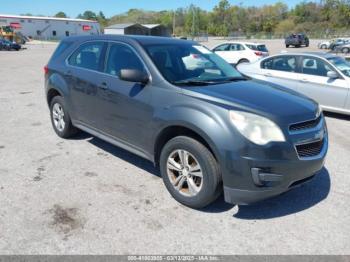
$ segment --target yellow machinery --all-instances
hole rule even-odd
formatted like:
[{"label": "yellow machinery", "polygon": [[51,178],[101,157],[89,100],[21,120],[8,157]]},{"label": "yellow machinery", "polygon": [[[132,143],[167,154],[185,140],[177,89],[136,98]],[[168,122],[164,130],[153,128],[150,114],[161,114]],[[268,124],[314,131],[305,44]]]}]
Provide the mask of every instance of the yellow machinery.
[{"label": "yellow machinery", "polygon": [[16,32],[9,26],[0,26],[0,38],[3,38],[8,40],[12,42],[15,42],[19,44],[22,44],[22,37],[16,34]]}]

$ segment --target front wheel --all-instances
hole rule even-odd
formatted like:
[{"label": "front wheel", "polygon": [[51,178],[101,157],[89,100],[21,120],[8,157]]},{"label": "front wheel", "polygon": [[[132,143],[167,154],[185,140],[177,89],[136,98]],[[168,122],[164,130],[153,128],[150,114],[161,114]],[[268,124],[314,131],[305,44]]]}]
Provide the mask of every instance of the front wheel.
[{"label": "front wheel", "polygon": [[341,52],[346,54],[350,52],[350,48],[346,48],[348,47],[344,48],[341,50]]},{"label": "front wheel", "polygon": [[166,187],[172,196],[179,202],[191,208],[201,208],[206,206],[213,202],[220,194],[222,190],[221,174],[216,160],[211,152],[202,144],[196,140],[189,137],[180,136],[170,140],[164,147],[161,153],[160,160],[160,167],[163,180]]}]

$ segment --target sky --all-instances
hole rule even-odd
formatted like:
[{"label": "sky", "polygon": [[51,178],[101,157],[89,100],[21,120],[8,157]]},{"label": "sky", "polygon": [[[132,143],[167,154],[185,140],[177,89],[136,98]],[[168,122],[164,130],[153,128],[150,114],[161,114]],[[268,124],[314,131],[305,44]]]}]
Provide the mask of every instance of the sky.
[{"label": "sky", "polygon": [[[70,17],[74,18],[80,13],[82,13],[86,10],[90,10],[95,12],[102,11],[108,17],[125,12],[131,8],[135,8],[158,11],[161,10],[171,10],[180,7],[186,7],[192,4],[194,4],[206,10],[211,10],[220,0],[27,0],[5,1],[1,0],[0,9],[0,14],[9,14],[18,15],[28,13],[35,15],[39,15],[52,16],[61,11],[65,12]],[[251,6],[255,5],[260,6],[266,4],[272,4],[279,1],[275,0],[229,0],[231,4],[240,4],[247,6]],[[284,0],[289,6],[293,6],[303,0]]]}]

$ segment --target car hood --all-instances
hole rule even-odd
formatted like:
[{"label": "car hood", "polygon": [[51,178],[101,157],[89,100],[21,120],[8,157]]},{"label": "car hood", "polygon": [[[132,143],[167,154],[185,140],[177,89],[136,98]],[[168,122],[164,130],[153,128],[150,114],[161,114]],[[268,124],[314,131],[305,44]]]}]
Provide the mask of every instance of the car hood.
[{"label": "car hood", "polygon": [[277,122],[294,123],[312,119],[316,117],[318,110],[318,106],[316,102],[296,92],[284,88],[274,84],[258,80],[249,80],[245,81],[231,82],[230,83],[214,85],[189,87],[185,89],[185,93],[192,96],[196,96],[198,99],[205,100],[211,103],[220,104],[228,109],[249,111],[250,112],[265,116]]}]

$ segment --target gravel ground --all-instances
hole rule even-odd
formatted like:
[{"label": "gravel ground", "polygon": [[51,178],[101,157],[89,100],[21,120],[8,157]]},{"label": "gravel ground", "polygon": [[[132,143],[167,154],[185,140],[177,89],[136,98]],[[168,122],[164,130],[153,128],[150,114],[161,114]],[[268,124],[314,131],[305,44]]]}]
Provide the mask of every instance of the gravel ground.
[{"label": "gravel ground", "polygon": [[[29,45],[27,50],[16,52],[0,52],[0,232],[0,254],[236,254],[350,254],[350,192],[350,157],[350,118],[337,115],[327,115],[330,140],[329,152],[325,168],[316,178],[307,184],[275,198],[250,206],[234,206],[225,204],[222,198],[207,208],[199,211],[184,207],[171,198],[164,186],[157,170],[147,161],[86,134],[71,140],[62,140],[55,135],[49,120],[49,112],[44,98],[43,77],[43,67],[52,53],[55,45]],[[283,46],[283,41],[266,41],[271,53],[279,52]]]}]

